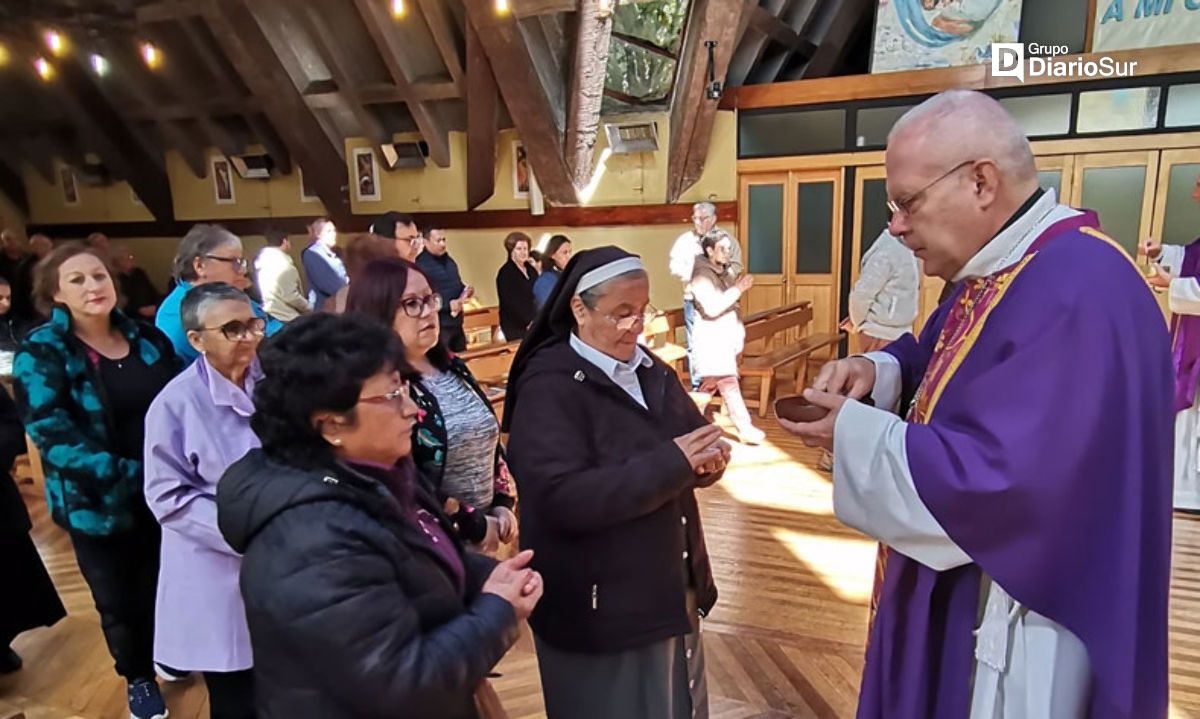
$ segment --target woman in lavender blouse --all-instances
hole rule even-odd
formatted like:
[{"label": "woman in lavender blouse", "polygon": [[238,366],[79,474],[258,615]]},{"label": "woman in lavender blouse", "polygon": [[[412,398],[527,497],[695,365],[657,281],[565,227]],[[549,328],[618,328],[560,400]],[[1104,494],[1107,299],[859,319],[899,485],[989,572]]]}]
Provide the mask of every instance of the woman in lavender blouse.
[{"label": "woman in lavender blouse", "polygon": [[181,314],[189,342],[202,357],[167,385],[151,406],[146,418],[145,491],[148,504],[162,526],[162,552],[158,587],[154,655],[159,663],[203,672],[210,696],[211,719],[249,719],[255,716],[251,647],[239,582],[241,557],[228,546],[217,527],[216,493],[218,480],[230,465],[261,444],[250,426],[253,384],[262,376],[254,357],[265,328],[246,295],[228,284],[198,284],[182,299]]}]

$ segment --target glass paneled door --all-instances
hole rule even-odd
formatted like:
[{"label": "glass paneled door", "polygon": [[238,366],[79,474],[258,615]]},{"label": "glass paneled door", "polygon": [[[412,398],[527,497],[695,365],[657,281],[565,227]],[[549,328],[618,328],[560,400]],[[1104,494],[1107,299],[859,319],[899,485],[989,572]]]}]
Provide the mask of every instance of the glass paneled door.
[{"label": "glass paneled door", "polygon": [[811,302],[813,307],[812,331],[833,331],[839,319],[836,315],[841,262],[843,171],[839,168],[830,170],[810,170],[781,173],[742,175],[740,181],[741,226],[739,231],[748,270],[755,277],[755,285],[743,302],[743,313],[748,314],[801,301]]},{"label": "glass paneled door", "polygon": [[1200,147],[1175,150],[1165,150],[1161,152],[1159,165],[1151,235],[1162,239],[1164,244],[1187,245],[1200,236],[1200,203],[1194,195],[1200,175]]},{"label": "glass paneled door", "polygon": [[1101,227],[1131,255],[1135,257],[1137,244],[1151,232],[1159,156],[1157,151],[1124,152],[1084,154],[1074,156],[1073,178],[1069,203],[1074,207],[1095,210],[1099,215]]}]

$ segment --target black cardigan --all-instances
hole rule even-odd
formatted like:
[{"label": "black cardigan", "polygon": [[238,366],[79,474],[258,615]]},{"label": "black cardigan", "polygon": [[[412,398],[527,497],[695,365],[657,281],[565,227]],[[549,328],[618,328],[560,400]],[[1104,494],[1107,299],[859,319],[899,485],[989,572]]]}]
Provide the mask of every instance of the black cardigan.
[{"label": "black cardigan", "polygon": [[720,474],[697,478],[673,439],[706,424],[672,371],[659,360],[638,370],[648,411],[563,341],[537,351],[519,380],[518,397],[512,411],[508,451],[509,465],[520,486],[522,546],[535,550],[533,566],[543,574],[546,592],[529,622],[540,639],[565,651],[600,653],[641,647],[692,631],[686,608],[686,589],[694,586],[701,614],[709,612],[717,598],[693,489],[714,483]]},{"label": "black cardigan", "polygon": [[523,340],[537,312],[533,289],[533,285],[539,275],[531,265],[527,265],[528,276],[524,275],[516,264],[510,258],[499,270],[496,279],[500,325],[506,340],[511,341]]}]

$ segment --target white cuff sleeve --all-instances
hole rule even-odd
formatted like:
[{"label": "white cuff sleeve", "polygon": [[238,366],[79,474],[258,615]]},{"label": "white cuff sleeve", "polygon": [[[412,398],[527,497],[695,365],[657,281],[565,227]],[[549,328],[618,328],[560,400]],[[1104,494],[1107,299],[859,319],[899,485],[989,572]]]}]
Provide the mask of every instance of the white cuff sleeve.
[{"label": "white cuff sleeve", "polygon": [[1168,290],[1168,307],[1172,313],[1184,315],[1200,315],[1200,283],[1193,277],[1171,279]]},{"label": "white cuff sleeve", "polygon": [[871,352],[862,356],[873,362],[875,366],[876,376],[875,382],[871,395],[874,406],[884,410],[897,411],[902,389],[902,374],[898,360],[893,356],[885,352]]},{"label": "white cuff sleeve", "polygon": [[921,500],[916,490],[906,457],[906,423],[888,411],[870,407],[849,399],[843,405],[836,420],[834,435],[834,511],[840,521],[869,535],[899,552],[940,572],[971,563],[971,558],[951,540]]}]

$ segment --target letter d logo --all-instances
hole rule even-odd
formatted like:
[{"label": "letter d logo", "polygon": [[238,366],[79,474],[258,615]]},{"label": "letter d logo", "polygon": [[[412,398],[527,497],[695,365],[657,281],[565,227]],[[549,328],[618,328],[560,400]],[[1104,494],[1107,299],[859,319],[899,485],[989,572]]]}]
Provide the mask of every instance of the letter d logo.
[{"label": "letter d logo", "polygon": [[991,62],[991,73],[993,77],[1016,77],[1023,83],[1025,79],[1025,49],[1023,43],[992,43]]}]

